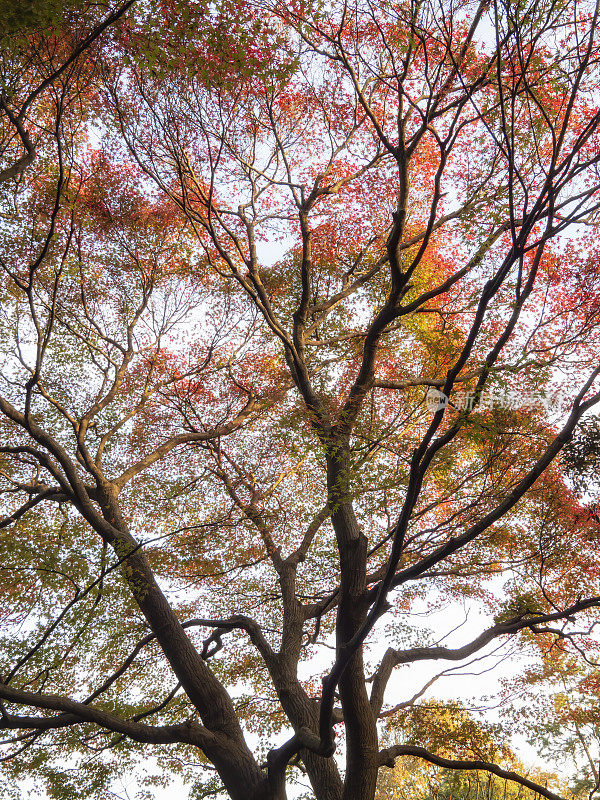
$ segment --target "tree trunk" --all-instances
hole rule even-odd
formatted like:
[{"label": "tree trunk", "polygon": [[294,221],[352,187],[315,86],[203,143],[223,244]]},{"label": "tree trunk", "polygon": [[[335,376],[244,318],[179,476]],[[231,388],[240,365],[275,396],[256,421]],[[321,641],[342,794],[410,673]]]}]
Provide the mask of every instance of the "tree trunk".
[{"label": "tree trunk", "polygon": [[[337,616],[337,653],[351,639],[365,620],[367,607],[365,602],[366,578],[367,540],[360,528],[352,506],[350,490],[350,462],[348,442],[344,441],[336,447],[328,459],[328,477],[329,501],[332,512],[332,523],[337,539],[340,561],[340,599]],[[346,772],[342,800],[374,800],[378,770],[378,739],[375,716],[370,704],[366,688],[362,647],[349,660],[340,680],[339,689],[346,733]]]}]

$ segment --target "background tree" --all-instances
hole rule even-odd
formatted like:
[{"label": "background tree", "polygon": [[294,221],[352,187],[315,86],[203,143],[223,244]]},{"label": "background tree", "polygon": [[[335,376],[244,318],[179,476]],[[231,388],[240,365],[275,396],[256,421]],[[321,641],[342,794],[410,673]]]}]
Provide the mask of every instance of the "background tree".
[{"label": "background tree", "polygon": [[[408,756],[395,764],[393,770],[384,770],[380,772],[376,797],[382,800],[399,800],[403,798],[430,798],[434,800],[492,800],[496,798],[536,798],[538,785],[559,787],[565,795],[578,796],[582,794],[566,786],[559,776],[536,768],[526,767],[503,740],[501,726],[481,724],[457,704],[444,704],[429,702],[407,715],[399,724]],[[429,743],[436,740],[437,765],[419,757],[419,743],[425,740]],[[505,767],[494,772],[486,770],[480,771],[477,765],[482,763],[502,763]],[[515,772],[526,779],[523,785],[510,780],[510,774]],[[394,724],[394,738],[398,738],[398,719]],[[561,747],[560,756],[564,758],[564,751]],[[408,755],[412,747],[414,756]]]},{"label": "background tree", "polygon": [[[291,781],[307,782],[316,800],[372,800],[380,770],[408,756],[451,770],[475,769],[555,800],[560,789],[518,775],[502,740],[475,759],[459,753],[456,718],[441,714],[416,743],[379,741],[386,720],[417,729],[431,687],[462,663],[524,654],[547,668],[559,651],[593,660],[593,623],[600,603],[596,519],[570,488],[558,455],[600,398],[598,320],[600,276],[594,231],[600,206],[597,4],[423,2],[256,5],[151,2],[109,9],[66,9],[50,33],[33,28],[8,56],[20,65],[27,42],[52,41],[62,55],[46,63],[39,50],[5,105],[7,174],[2,189],[2,493],[5,510],[0,545],[4,671],[0,685],[6,778],[35,773],[53,796],[109,796],[111,775],[152,754],[163,775],[180,770],[198,794],[222,790],[235,800],[282,800]],[[446,603],[480,609],[482,629],[469,640],[452,620],[429,632],[422,622]],[[36,161],[14,162],[19,113],[41,132]],[[98,33],[84,53],[69,37],[84,28]],[[502,702],[518,710],[522,684],[515,677]]]}]

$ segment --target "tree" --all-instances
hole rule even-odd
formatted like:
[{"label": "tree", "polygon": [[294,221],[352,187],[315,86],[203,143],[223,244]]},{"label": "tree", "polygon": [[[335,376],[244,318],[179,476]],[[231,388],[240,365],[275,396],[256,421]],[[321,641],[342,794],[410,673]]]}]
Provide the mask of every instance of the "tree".
[{"label": "tree", "polygon": [[[0,154],[3,160],[9,160],[9,164],[0,169],[0,184],[18,176],[35,158],[37,146],[27,126],[26,118],[33,116],[36,133],[41,137],[52,132],[58,123],[48,123],[44,110],[45,96],[61,78],[73,83],[79,81],[81,63],[98,38],[127,11],[132,4],[131,0],[111,10],[104,19],[89,22],[90,10],[78,3],[79,11],[74,20],[72,4],[69,0],[47,0],[32,2],[16,3],[11,0],[4,0],[1,4],[0,40],[3,56],[1,67],[0,109],[3,113],[0,147]],[[93,4],[91,14],[97,14],[101,4]],[[25,152],[18,156],[18,150]]]},{"label": "tree", "polygon": [[[0,546],[4,668],[0,688],[6,776],[38,775],[53,797],[110,796],[110,776],[151,752],[163,770],[197,775],[197,797],[222,789],[233,800],[281,800],[299,774],[316,800],[372,800],[380,770],[408,756],[458,771],[475,759],[479,769],[556,800],[555,791],[512,771],[499,745],[484,760],[467,748],[457,759],[441,754],[456,729],[440,715],[443,737],[379,745],[383,722],[423,713],[425,692],[454,667],[498,649],[551,664],[557,650],[591,658],[595,614],[600,602],[597,520],[567,478],[579,450],[564,467],[560,453],[600,399],[599,256],[594,234],[599,209],[598,6],[585,2],[455,2],[184,3],[156,1],[109,8],[64,6],[50,32],[35,23],[5,56],[21,87],[3,102],[7,166],[2,191],[2,492],[4,508]],[[418,617],[439,607],[442,598],[486,610],[489,625],[465,644],[442,644],[448,629],[426,632]],[[26,125],[39,131],[36,161],[15,161],[12,140]],[[84,29],[97,32],[85,53],[64,32]],[[416,691],[388,681],[401,671],[424,679]],[[433,663],[451,664],[436,675],[425,671]],[[49,41],[60,56],[46,63]]]},{"label": "tree", "polygon": [[[393,770],[386,770],[380,774],[376,798],[383,800],[397,800],[404,798],[443,800],[471,800],[501,798],[536,798],[536,786],[553,784],[564,791],[569,789],[556,774],[525,767],[505,743],[498,749],[499,731],[475,721],[457,704],[444,706],[434,703],[424,703],[415,716],[411,714],[403,721],[403,736],[406,745],[407,757],[396,763]],[[419,742],[425,740],[429,742],[437,738],[437,759],[432,763],[419,758]],[[479,770],[480,763],[497,763],[501,759],[506,769]],[[510,780],[511,773],[526,777],[522,784]],[[452,767],[444,768],[444,762],[450,761]],[[462,760],[463,770],[457,766]],[[414,756],[410,758],[411,744]],[[571,789],[570,796],[577,796]]]}]

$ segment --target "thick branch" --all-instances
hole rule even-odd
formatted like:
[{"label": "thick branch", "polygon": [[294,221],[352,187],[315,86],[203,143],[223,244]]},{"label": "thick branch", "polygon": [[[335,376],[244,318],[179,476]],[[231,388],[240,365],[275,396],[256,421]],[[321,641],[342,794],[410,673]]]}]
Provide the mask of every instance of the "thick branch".
[{"label": "thick branch", "polygon": [[5,684],[0,684],[0,698],[11,703],[28,705],[36,708],[62,712],[58,717],[29,717],[15,716],[8,714],[0,718],[0,729],[26,729],[45,730],[74,724],[93,723],[111,731],[123,734],[136,741],[151,743],[165,743],[184,742],[201,747],[216,743],[216,737],[205,728],[196,723],[188,722],[181,725],[163,726],[150,726],[123,719],[113,714],[86,704],[58,695],[42,694],[14,688]]},{"label": "thick branch", "polygon": [[419,746],[409,745],[395,745],[380,752],[380,764],[384,766],[393,767],[396,758],[402,756],[410,756],[424,759],[435,765],[450,769],[463,770],[480,770],[489,772],[501,778],[515,782],[550,800],[564,800],[561,796],[552,792],[545,787],[517,774],[512,771],[501,768],[492,763],[479,760],[457,760],[445,758],[434,754]]},{"label": "thick branch", "polygon": [[27,131],[22,124],[21,120],[15,116],[7,105],[3,98],[0,98],[0,106],[6,113],[11,123],[15,128],[26,151],[14,164],[0,171],[0,183],[8,181],[20,174],[35,158],[35,147]]},{"label": "thick branch", "polygon": [[521,615],[505,622],[498,623],[483,632],[473,640],[462,647],[454,648],[439,646],[410,648],[406,650],[398,650],[388,648],[374,677],[371,701],[374,712],[379,713],[382,706],[385,688],[393,669],[397,666],[423,660],[434,660],[441,659],[459,661],[469,657],[483,648],[493,640],[502,636],[514,634],[527,628],[535,632],[548,632],[536,630],[538,625],[559,620],[568,620],[581,611],[600,605],[600,597],[593,597],[574,604],[563,610],[549,614],[538,614],[534,616]]}]

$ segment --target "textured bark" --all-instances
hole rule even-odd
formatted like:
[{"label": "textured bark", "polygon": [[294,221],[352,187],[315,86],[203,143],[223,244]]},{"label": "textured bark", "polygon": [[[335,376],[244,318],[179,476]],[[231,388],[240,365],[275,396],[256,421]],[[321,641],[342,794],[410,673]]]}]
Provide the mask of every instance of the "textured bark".
[{"label": "textured bark", "polygon": [[[552,253],[545,246],[570,225],[594,224],[600,211],[598,82],[600,1],[588,8],[476,0],[457,11],[445,0],[407,4],[335,3],[315,13],[311,3],[227,5],[123,1],[98,24],[88,25],[96,4],[83,3],[87,35],[70,2],[62,41],[54,29],[41,42],[58,40],[14,69],[14,88],[0,98],[8,205],[1,210],[2,232],[10,232],[0,249],[1,340],[10,344],[0,397],[0,500],[8,499],[0,531],[17,524],[15,539],[36,529],[23,563],[5,568],[31,573],[42,585],[37,605],[25,610],[47,626],[16,645],[6,636],[8,659],[16,654],[0,684],[0,729],[15,731],[16,749],[69,727],[142,743],[198,749],[218,774],[231,800],[285,800],[289,764],[304,766],[315,800],[375,800],[378,768],[414,756],[447,769],[482,769],[556,800],[552,793],[485,761],[449,760],[422,747],[394,745],[379,753],[377,720],[415,705],[437,678],[416,693],[385,705],[387,682],[399,666],[440,660],[453,664],[521,631],[568,645],[574,616],[600,606],[599,587],[557,572],[561,519],[547,557],[539,524],[565,510],[565,541],[574,535],[579,511],[564,473],[552,464],[588,410],[600,402],[599,326],[592,299],[600,291],[598,252],[576,253],[578,236]],[[511,611],[463,646],[389,648],[369,679],[363,661],[393,592],[408,589],[401,600],[401,613],[418,594],[412,591],[441,575],[450,597],[470,597],[463,581],[494,576],[497,569],[516,575],[515,592],[532,577],[537,605]],[[557,432],[552,416],[514,409],[486,418],[482,395],[499,379],[538,385],[580,361],[590,371]],[[136,622],[125,625],[113,606],[100,616],[94,645],[102,655],[81,649],[81,665],[91,665],[89,681],[72,691],[66,679],[52,681],[67,662],[76,675],[80,637],[75,612],[107,587],[120,568],[119,601]],[[65,573],[37,559],[41,533],[52,539],[57,506],[67,505],[86,531],[69,542],[61,526],[56,551],[65,548]],[[290,730],[289,739],[255,757],[243,733],[246,727]],[[326,654],[329,672],[317,690],[299,679],[313,647]],[[85,132],[90,109],[98,109],[102,152],[89,147]],[[423,416],[425,387],[439,387],[449,404]],[[159,544],[149,559],[136,539],[137,522]],[[233,701],[241,684],[253,682],[257,696],[245,708]],[[178,682],[167,696],[152,696],[163,674]],[[263,245],[280,247],[277,264],[263,263]],[[519,520],[513,543],[494,526]],[[574,43],[564,54],[552,51],[553,35]],[[131,9],[104,49],[102,34]],[[40,528],[36,513],[50,505],[49,525]],[[473,407],[462,408],[456,389],[469,391]],[[81,582],[71,555],[87,558]],[[346,763],[334,757],[337,732]],[[302,575],[302,560],[321,575]],[[151,642],[163,652],[140,655]],[[239,647],[230,663],[216,661]],[[202,317],[216,317],[199,333]]]},{"label": "textured bark", "polygon": [[[358,523],[350,500],[351,466],[347,441],[335,445],[328,461],[329,502],[332,509],[332,523],[336,536],[340,557],[340,599],[337,612],[336,643],[338,655],[357,632],[366,618],[367,607],[365,603],[367,540]],[[361,646],[351,657],[342,674],[339,683],[339,690],[346,732],[346,772],[342,797],[346,800],[372,800],[376,789],[378,766],[378,739],[376,721],[367,694],[363,658]]]},{"label": "textured bark", "polygon": [[[297,669],[300,658],[305,619],[304,610],[296,597],[295,589],[297,561],[291,560],[279,564],[279,582],[281,587],[284,610],[281,646],[278,655],[267,661],[272,679],[283,709],[295,730],[302,728],[308,729],[316,734],[319,726],[319,710],[318,703],[306,693],[298,679]],[[335,759],[323,756],[304,748],[298,754],[304,764],[317,800],[341,800],[343,787]]]},{"label": "textured bark", "polygon": [[116,492],[104,483],[101,504],[104,518],[116,533],[109,541],[118,557],[123,559],[122,572],[139,606],[173,670],[208,730],[214,734],[214,742],[207,743],[203,749],[216,768],[232,800],[275,800],[265,772],[259,766],[247,745],[230,696],[193,645],[157,583],[145,555],[129,532],[119,508]]}]

